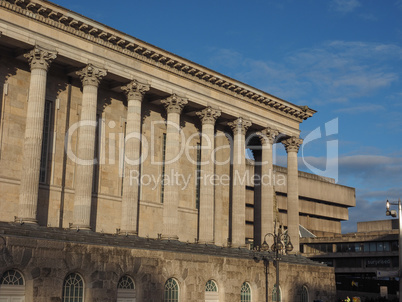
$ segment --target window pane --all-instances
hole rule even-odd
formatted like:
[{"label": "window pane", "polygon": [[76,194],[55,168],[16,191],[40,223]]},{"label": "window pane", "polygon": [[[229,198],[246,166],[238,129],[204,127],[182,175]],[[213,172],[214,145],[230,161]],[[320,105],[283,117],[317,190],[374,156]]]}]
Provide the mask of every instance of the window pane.
[{"label": "window pane", "polygon": [[302,287],[301,302],[308,302],[308,290],[306,286],[304,286]]},{"label": "window pane", "polygon": [[24,281],[22,276],[18,271],[14,270],[10,270],[5,272],[4,272],[3,276],[0,279],[0,284],[7,285],[24,285]]},{"label": "window pane", "polygon": [[134,290],[135,288],[134,281],[128,276],[123,276],[120,280],[118,284],[118,289],[130,289]]},{"label": "window pane", "polygon": [[382,252],[383,250],[383,242],[377,242],[377,252]]},{"label": "window pane", "polygon": [[177,302],[179,301],[178,296],[179,298],[179,291],[178,284],[175,279],[171,278],[167,280],[165,284],[164,301],[167,302]]},{"label": "window pane", "polygon": [[365,244],[364,242],[364,252],[369,252],[370,250],[370,245],[367,241]]},{"label": "window pane", "polygon": [[206,284],[205,291],[213,292],[217,292],[218,291],[216,283],[212,280],[209,280]]},{"label": "window pane", "polygon": [[242,285],[241,290],[241,302],[250,302],[251,300],[251,289],[248,283],[246,282],[245,281]]},{"label": "window pane", "polygon": [[278,302],[282,301],[281,298],[281,291],[279,287],[279,289],[278,298],[277,295],[276,285],[275,284],[272,292],[272,301],[274,302]]},{"label": "window pane", "polygon": [[81,277],[77,274],[69,274],[64,281],[63,290],[63,302],[83,302],[83,281]]},{"label": "window pane", "polygon": [[362,252],[363,250],[363,248],[362,243],[355,243],[355,252]]}]

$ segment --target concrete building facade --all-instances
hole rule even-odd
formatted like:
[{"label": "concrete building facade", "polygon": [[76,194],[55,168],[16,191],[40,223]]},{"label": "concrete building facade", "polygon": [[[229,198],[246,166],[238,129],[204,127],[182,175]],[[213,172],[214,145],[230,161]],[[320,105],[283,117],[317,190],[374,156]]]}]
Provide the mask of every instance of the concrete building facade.
[{"label": "concrete building facade", "polygon": [[[273,232],[275,211],[279,210],[278,220],[286,228],[294,247],[294,255],[299,253],[299,225],[323,234],[340,233],[340,221],[348,218],[347,208],[355,204],[354,189],[338,185],[331,180],[297,171],[297,156],[301,143],[299,124],[316,112],[306,106],[298,106],[242,83],[46,1],[0,1],[0,84],[1,103],[0,128],[0,218],[5,229],[3,253],[5,258],[0,274],[15,270],[8,280],[20,280],[24,274],[30,288],[26,297],[34,301],[47,297],[52,286],[48,284],[39,290],[38,282],[50,282],[57,264],[31,266],[46,253],[46,246],[55,244],[59,258],[66,259],[75,253],[94,254],[99,251],[98,262],[82,273],[82,279],[68,281],[88,284],[86,297],[95,301],[114,301],[112,288],[127,271],[138,282],[132,267],[118,271],[113,267],[99,269],[103,253],[118,254],[125,237],[133,241],[148,238],[154,245],[141,244],[141,252],[132,246],[124,246],[124,256],[110,256],[109,262],[118,265],[123,257],[129,257],[140,266],[153,258],[157,285],[143,288],[147,293],[138,293],[139,301],[160,301],[162,293],[154,289],[164,285],[159,270],[169,265],[176,267],[177,271],[163,271],[163,276],[176,276],[175,282],[167,284],[175,292],[180,285],[182,301],[201,301],[199,295],[193,293],[195,283],[185,283],[187,276],[195,277],[194,272],[205,277],[211,263],[230,262],[235,249],[244,250],[249,242],[258,247],[267,233]],[[219,301],[231,301],[231,295],[237,295],[244,282],[241,267],[251,267],[245,292],[252,290],[255,302],[262,300],[264,290],[257,285],[265,268],[258,260],[270,258],[254,250],[239,255],[233,265],[239,268],[236,279],[226,278],[227,286]],[[288,261],[290,267],[300,265],[317,270],[317,275],[304,274],[300,284],[314,284],[332,269],[310,264],[295,256]],[[288,169],[274,166],[272,148],[275,143],[283,143],[288,155]],[[177,247],[183,243],[201,245],[190,251],[192,261],[181,260],[182,255],[159,242],[170,242]],[[281,291],[291,293],[294,275],[290,274]],[[90,269],[103,276],[102,282],[87,279]],[[64,266],[63,275],[78,270],[78,264]],[[227,253],[218,253],[216,257],[195,255],[214,255],[216,247],[228,249]],[[246,148],[253,149],[254,161],[246,159]],[[191,266],[195,258],[203,259],[197,268]],[[108,291],[104,299],[97,292]],[[89,245],[81,242],[86,239],[94,241]],[[55,301],[64,295],[52,295]]]},{"label": "concrete building facade", "polygon": [[[368,298],[378,298],[382,295],[386,296],[389,301],[396,299],[399,288],[399,283],[394,279],[397,277],[399,269],[399,229],[398,220],[383,220],[379,221],[357,222],[357,232],[324,237],[301,238],[301,250],[303,255],[313,260],[327,265],[334,268],[337,285],[337,293],[340,298],[347,296],[358,296]],[[381,286],[384,290],[381,294]]]}]

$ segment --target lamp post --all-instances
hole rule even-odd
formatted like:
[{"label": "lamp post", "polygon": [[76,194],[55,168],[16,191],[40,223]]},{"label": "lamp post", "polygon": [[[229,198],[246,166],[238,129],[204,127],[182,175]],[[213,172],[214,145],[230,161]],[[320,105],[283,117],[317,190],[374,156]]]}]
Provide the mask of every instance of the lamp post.
[{"label": "lamp post", "polygon": [[[386,216],[398,217],[399,219],[399,235],[398,248],[399,254],[398,252],[399,264],[398,274],[399,280],[399,302],[402,302],[402,250],[402,245],[401,247],[402,241],[402,218],[401,201],[399,198],[398,202],[389,202],[387,199],[386,206]],[[397,210],[390,210],[390,205],[397,205],[398,207],[398,215],[396,211]]]},{"label": "lamp post", "polygon": [[[276,220],[275,222],[274,233],[269,233],[265,234],[263,243],[261,247],[261,251],[269,251],[270,248],[266,240],[266,236],[273,236],[273,243],[270,250],[274,252],[274,259],[276,267],[276,285],[275,300],[279,302],[279,291],[280,293],[279,286],[279,262],[281,259],[281,254],[282,256],[284,251],[287,255],[287,253],[293,251],[293,246],[290,240],[290,236],[286,233],[282,233],[282,229],[280,227],[277,231],[276,224]],[[267,293],[269,291],[266,289]]]}]

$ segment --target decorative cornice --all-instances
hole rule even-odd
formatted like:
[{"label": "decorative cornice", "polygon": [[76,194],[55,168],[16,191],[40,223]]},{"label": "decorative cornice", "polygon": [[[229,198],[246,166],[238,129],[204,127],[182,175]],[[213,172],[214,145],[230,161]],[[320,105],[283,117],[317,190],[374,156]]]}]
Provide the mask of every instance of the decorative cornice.
[{"label": "decorative cornice", "polygon": [[247,130],[252,124],[250,120],[247,120],[241,117],[239,117],[239,118],[231,122],[228,122],[228,126],[230,126],[234,134],[241,134],[245,135]]},{"label": "decorative cornice", "polygon": [[43,69],[47,71],[51,62],[57,57],[57,52],[53,51],[46,50],[38,46],[34,46],[36,47],[33,49],[28,53],[24,54],[24,57],[27,58],[30,65],[31,70],[36,69]]},{"label": "decorative cornice", "polygon": [[133,81],[126,85],[127,86],[122,86],[121,88],[125,93],[127,95],[127,99],[130,100],[138,100],[142,101],[144,95],[148,90],[149,92],[150,87],[149,85],[140,83],[138,81],[134,80]]},{"label": "decorative cornice", "polygon": [[294,136],[287,139],[281,141],[285,147],[287,153],[292,152],[298,152],[299,148],[303,142],[303,139],[302,139]]},{"label": "decorative cornice", "polygon": [[92,86],[98,86],[101,79],[107,74],[106,70],[102,69],[96,67],[89,63],[86,67],[81,70],[76,72],[76,73],[80,78],[82,82],[83,86],[91,85]]},{"label": "decorative cornice", "polygon": [[180,97],[175,94],[174,94],[167,98],[168,99],[161,100],[161,102],[165,107],[167,111],[167,113],[176,113],[180,114],[185,105],[188,103],[188,100],[185,98]]},{"label": "decorative cornice", "polygon": [[259,137],[262,144],[262,145],[266,145],[268,144],[272,145],[279,134],[279,131],[275,129],[268,127],[267,128],[263,130],[256,133]]},{"label": "decorative cornice", "polygon": [[201,120],[202,124],[210,124],[214,125],[216,121],[216,120],[221,114],[221,110],[217,109],[213,109],[213,108],[209,106],[201,111],[195,113]]},{"label": "decorative cornice", "polygon": [[105,26],[104,25],[81,16],[75,15],[71,11],[67,11],[61,7],[54,8],[45,4],[27,0],[0,0],[0,7],[10,10],[58,29],[121,53],[130,56],[147,63],[184,77],[242,99],[242,100],[268,108],[279,114],[286,116],[300,122],[312,116],[316,111],[311,109],[306,106],[298,106],[270,95],[220,74],[187,60],[139,40]]}]

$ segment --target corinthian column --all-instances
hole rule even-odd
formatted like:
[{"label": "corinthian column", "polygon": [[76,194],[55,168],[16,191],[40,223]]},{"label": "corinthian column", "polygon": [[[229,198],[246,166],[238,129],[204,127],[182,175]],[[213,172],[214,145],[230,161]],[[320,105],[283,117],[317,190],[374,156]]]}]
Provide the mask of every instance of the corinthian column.
[{"label": "corinthian column", "polygon": [[274,229],[273,218],[273,197],[275,193],[273,189],[274,184],[273,163],[273,144],[275,140],[279,133],[279,131],[268,127],[262,131],[257,133],[260,138],[262,147],[261,162],[261,178],[260,189],[261,203],[260,216],[261,220],[255,223],[259,223],[261,232],[259,237],[257,241],[260,240],[257,244],[261,244],[264,240],[265,234],[269,233],[273,233]]},{"label": "corinthian column", "polygon": [[121,89],[127,94],[128,106],[126,131],[125,148],[124,173],[122,204],[122,211],[121,234],[133,234],[137,236],[138,232],[137,228],[138,212],[139,183],[130,183],[130,177],[131,173],[140,174],[140,157],[141,135],[141,105],[144,95],[149,89],[149,85],[145,85],[134,81]]},{"label": "corinthian column", "polygon": [[298,179],[298,166],[297,155],[299,148],[303,141],[302,139],[295,137],[291,137],[282,141],[285,147],[287,154],[287,215],[288,233],[294,248],[292,252],[299,253],[299,202]]},{"label": "corinthian column", "polygon": [[196,113],[200,118],[202,122],[201,155],[201,171],[200,194],[199,223],[199,241],[205,243],[214,243],[214,185],[209,181],[214,173],[214,153],[215,145],[214,128],[216,120],[221,114],[221,111],[208,107],[201,111]]},{"label": "corinthian column", "polygon": [[169,181],[165,183],[164,192],[163,219],[163,227],[162,238],[167,239],[171,239],[178,240],[178,216],[179,194],[180,187],[177,181],[172,176],[180,172],[180,160],[179,156],[180,148],[180,115],[183,108],[188,102],[188,100],[180,97],[175,94],[164,100],[161,101],[167,111],[167,125],[166,140],[165,163],[165,168],[166,174],[169,178]]},{"label": "corinthian column", "polygon": [[232,129],[234,135],[233,144],[233,166],[232,189],[232,246],[237,247],[245,245],[245,214],[246,192],[246,183],[245,174],[246,170],[245,157],[245,136],[247,129],[251,126],[251,122],[240,117],[232,122],[227,123]]},{"label": "corinthian column", "polygon": [[39,183],[41,153],[43,130],[43,125],[45,102],[46,90],[47,72],[50,64],[56,57],[57,53],[46,50],[37,46],[24,56],[30,62],[31,73],[29,93],[27,109],[26,123],[23,152],[23,169],[21,177],[18,218],[16,216],[16,221],[28,223],[37,223],[37,207]]},{"label": "corinthian column", "polygon": [[98,86],[100,81],[106,74],[106,70],[100,69],[90,64],[83,69],[77,72],[81,79],[83,86],[82,106],[80,120],[80,126],[78,130],[78,141],[76,169],[75,194],[74,204],[73,223],[71,227],[90,230],[90,216],[92,195],[93,173],[95,143],[96,127],[97,100]]}]

